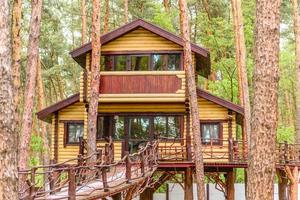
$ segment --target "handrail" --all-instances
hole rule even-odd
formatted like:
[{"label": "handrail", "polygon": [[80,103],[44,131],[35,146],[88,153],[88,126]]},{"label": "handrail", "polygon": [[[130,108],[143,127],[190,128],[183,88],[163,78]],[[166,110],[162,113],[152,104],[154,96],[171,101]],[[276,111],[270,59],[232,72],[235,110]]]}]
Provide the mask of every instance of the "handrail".
[{"label": "handrail", "polygon": [[[78,156],[78,158],[69,160],[61,163],[45,166],[37,166],[30,169],[23,170],[19,172],[19,176],[25,176],[27,180],[26,185],[20,186],[19,194],[21,199],[43,199],[47,198],[62,199],[66,198],[70,199],[74,199],[78,196],[87,196],[96,191],[98,192],[112,190],[121,185],[130,183],[149,176],[156,170],[158,158],[158,141],[148,142],[145,147],[141,148],[138,152],[131,154],[127,153],[121,160],[115,161],[109,157],[113,156],[108,150],[109,144],[105,146],[105,151],[100,150],[89,156]],[[43,185],[40,185],[38,181],[39,177],[46,177]],[[97,156],[97,160],[95,161],[88,160],[95,155]],[[77,160],[77,165],[73,162]]]}]

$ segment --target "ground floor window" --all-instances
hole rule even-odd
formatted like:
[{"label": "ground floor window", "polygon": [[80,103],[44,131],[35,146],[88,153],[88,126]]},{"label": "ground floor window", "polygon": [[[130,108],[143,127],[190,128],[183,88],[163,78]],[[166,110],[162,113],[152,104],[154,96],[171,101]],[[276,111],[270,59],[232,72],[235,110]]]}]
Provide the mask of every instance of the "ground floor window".
[{"label": "ground floor window", "polygon": [[181,137],[181,133],[183,116],[179,115],[173,116],[166,115],[156,116],[135,116],[113,115],[103,115],[98,117],[97,130],[97,139],[105,139],[110,136],[116,140],[124,139],[135,140],[144,140],[160,138],[170,139],[179,138]]},{"label": "ground floor window", "polygon": [[211,143],[216,145],[220,145],[222,143],[221,139],[222,141],[221,123],[217,122],[202,122],[200,123],[201,129],[202,143],[205,144],[211,144]]},{"label": "ground floor window", "polygon": [[83,130],[84,123],[81,121],[70,121],[65,123],[65,143],[68,144],[78,144],[79,142],[79,138],[82,137],[83,137]]}]

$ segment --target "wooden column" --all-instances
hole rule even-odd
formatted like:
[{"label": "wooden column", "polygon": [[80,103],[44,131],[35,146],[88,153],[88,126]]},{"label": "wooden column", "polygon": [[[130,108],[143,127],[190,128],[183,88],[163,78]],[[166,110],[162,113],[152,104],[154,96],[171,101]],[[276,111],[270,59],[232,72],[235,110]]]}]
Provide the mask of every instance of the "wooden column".
[{"label": "wooden column", "polygon": [[142,194],[141,192],[140,199],[141,200],[153,200],[153,196],[154,192],[152,188],[146,188]]},{"label": "wooden column", "polygon": [[185,173],[185,178],[184,183],[185,181],[184,199],[187,200],[193,200],[193,172],[192,168],[188,167],[190,168],[186,168]]},{"label": "wooden column", "polygon": [[115,200],[121,200],[122,198],[122,197],[121,193],[118,193],[114,195],[113,194],[112,199]]},{"label": "wooden column", "polygon": [[290,200],[298,200],[298,189],[299,177],[299,173],[298,168],[297,166],[293,167],[292,172],[289,166],[285,166],[285,170],[289,179],[290,183],[289,185],[290,187],[289,193],[290,191],[289,197],[290,195]]},{"label": "wooden column", "polygon": [[277,170],[278,182],[278,194],[279,200],[286,200],[287,198],[287,193],[288,179],[287,179],[284,171],[282,170]]},{"label": "wooden column", "polygon": [[235,191],[234,187],[235,179],[235,175],[234,171],[229,171],[228,173],[227,171],[226,178],[226,188],[227,200],[234,200],[235,198]]}]

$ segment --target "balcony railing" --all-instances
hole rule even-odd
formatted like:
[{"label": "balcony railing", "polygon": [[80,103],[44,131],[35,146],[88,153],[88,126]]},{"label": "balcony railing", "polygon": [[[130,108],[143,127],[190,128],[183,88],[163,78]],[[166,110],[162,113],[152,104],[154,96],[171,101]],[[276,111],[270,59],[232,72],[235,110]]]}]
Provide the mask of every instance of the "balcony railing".
[{"label": "balcony railing", "polygon": [[[108,71],[106,72],[101,72],[100,79],[100,95],[99,102],[121,102],[154,101],[161,101],[170,102],[174,101],[178,102],[180,101],[184,102],[185,98],[185,71]],[[81,81],[81,96],[87,98],[89,97],[89,77],[85,77],[83,74],[82,78],[87,80],[86,84],[84,80]]]}]

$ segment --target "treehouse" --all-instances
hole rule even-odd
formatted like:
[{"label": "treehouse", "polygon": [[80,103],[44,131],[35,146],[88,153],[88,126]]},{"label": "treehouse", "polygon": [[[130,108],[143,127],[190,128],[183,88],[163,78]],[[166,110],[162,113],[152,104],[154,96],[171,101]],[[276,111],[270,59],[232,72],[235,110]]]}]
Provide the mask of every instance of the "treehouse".
[{"label": "treehouse", "polygon": [[[181,38],[169,32],[142,20],[136,20],[102,36],[101,37],[101,65],[97,128],[97,147],[102,150],[108,143],[113,144],[113,157],[114,161],[121,160],[127,153],[133,154],[138,151],[152,141],[156,143],[158,160],[157,170],[163,171],[174,170],[184,170],[195,165],[193,160],[196,153],[193,148],[193,135],[191,126],[190,107],[187,91],[186,76],[183,66],[183,42]],[[247,147],[246,137],[244,133],[238,134],[237,127],[242,126],[243,116],[243,108],[237,105],[216,96],[198,87],[197,91],[200,114],[199,119],[201,130],[205,171],[209,172],[220,171],[232,171],[234,167],[246,167]],[[51,160],[55,163],[60,163],[77,158],[79,154],[85,154],[87,131],[91,57],[91,42],[76,49],[70,53],[72,57],[82,68],[79,93],[61,101],[38,112],[38,118],[52,124],[51,135]],[[210,51],[191,43],[194,70],[197,76],[207,77],[210,73]]]},{"label": "treehouse", "polygon": [[[120,159],[125,151],[134,152],[148,141],[153,140],[159,140],[160,159],[164,167],[169,161],[173,164],[192,162],[193,153],[193,136],[190,124],[189,100],[186,91],[186,79],[183,67],[183,53],[182,40],[173,34],[142,20],[137,20],[102,36],[100,90],[97,127],[97,143],[99,147],[104,146],[110,136],[113,140],[115,159]],[[80,92],[37,113],[40,119],[52,123],[51,146],[51,159],[56,162],[62,162],[77,156],[80,148],[80,138],[87,139],[87,105],[89,101],[89,71],[91,63],[91,44],[89,43],[71,52],[71,56],[83,69],[81,76]],[[237,125],[242,123],[243,109],[239,106],[213,95],[201,89],[197,89],[198,101],[200,112],[199,121],[201,125],[204,158],[204,162],[209,164],[218,163],[228,164],[241,163],[246,155],[246,141],[238,140],[246,137],[237,137]],[[207,77],[210,72],[209,51],[192,43],[193,64],[196,74]]]}]

